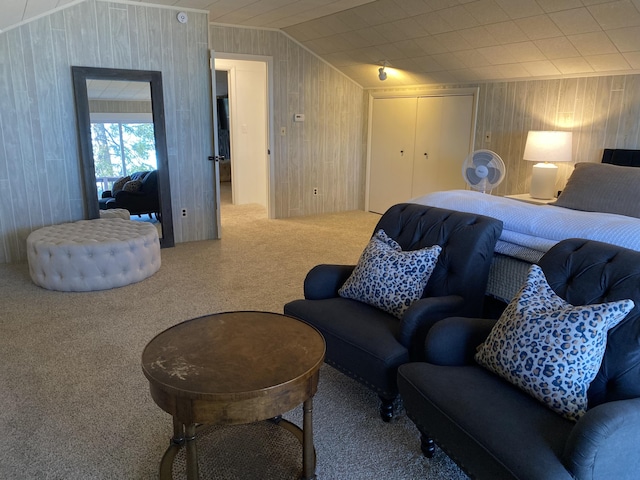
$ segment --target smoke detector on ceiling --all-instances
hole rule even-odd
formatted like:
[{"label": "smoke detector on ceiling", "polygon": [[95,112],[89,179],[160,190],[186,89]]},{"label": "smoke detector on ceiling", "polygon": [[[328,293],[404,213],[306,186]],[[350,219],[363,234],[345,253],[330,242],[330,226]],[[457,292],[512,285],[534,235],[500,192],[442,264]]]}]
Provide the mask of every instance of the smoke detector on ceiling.
[{"label": "smoke detector on ceiling", "polygon": [[185,24],[188,22],[188,17],[186,13],[184,12],[179,12],[177,15],[177,19],[180,23]]}]

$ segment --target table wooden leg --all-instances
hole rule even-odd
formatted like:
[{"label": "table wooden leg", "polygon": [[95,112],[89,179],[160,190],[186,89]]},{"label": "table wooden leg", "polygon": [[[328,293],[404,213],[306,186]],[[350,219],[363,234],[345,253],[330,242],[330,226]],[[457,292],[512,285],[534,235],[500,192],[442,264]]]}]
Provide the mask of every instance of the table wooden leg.
[{"label": "table wooden leg", "polygon": [[303,468],[301,480],[312,480],[316,478],[315,471],[315,454],[313,440],[313,424],[312,420],[313,402],[311,397],[304,402],[303,407]]},{"label": "table wooden leg", "polygon": [[184,431],[184,426],[174,415],[173,420],[173,436],[171,440],[172,444],[179,445],[183,445],[185,440]]},{"label": "table wooden leg", "polygon": [[173,435],[170,440],[170,444],[163,456],[160,463],[159,474],[159,480],[172,480],[173,476],[172,471],[174,459],[180,449],[185,444],[184,425],[175,417],[173,417]]},{"label": "table wooden leg", "polygon": [[186,455],[187,473],[187,480],[197,480],[199,477],[198,465],[197,450],[196,437],[195,432],[196,428],[196,424],[190,424],[185,426]]}]

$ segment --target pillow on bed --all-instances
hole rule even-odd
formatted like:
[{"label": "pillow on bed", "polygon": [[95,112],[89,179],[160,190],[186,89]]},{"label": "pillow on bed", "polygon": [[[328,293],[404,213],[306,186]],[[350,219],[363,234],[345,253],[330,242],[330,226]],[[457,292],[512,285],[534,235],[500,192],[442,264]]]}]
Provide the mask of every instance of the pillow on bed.
[{"label": "pillow on bed", "polygon": [[376,307],[400,318],[411,304],[420,298],[435,267],[442,248],[437,245],[413,251],[403,251],[398,243],[390,237],[381,229],[372,238],[364,250],[353,272],[337,293],[342,297],[357,300]]},{"label": "pillow on bed", "polygon": [[629,167],[598,163],[577,163],[574,170],[569,179],[566,186],[558,198],[554,205],[577,210],[610,213],[640,218],[640,168]]},{"label": "pillow on bed", "polygon": [[573,306],[557,295],[550,287],[541,268],[532,264],[525,285],[509,304],[483,344],[479,346],[475,359],[481,365],[512,383],[556,412],[571,420],[578,420],[587,410],[587,390],[598,372],[605,352],[608,331],[624,319],[634,306],[632,299],[580,306]]}]

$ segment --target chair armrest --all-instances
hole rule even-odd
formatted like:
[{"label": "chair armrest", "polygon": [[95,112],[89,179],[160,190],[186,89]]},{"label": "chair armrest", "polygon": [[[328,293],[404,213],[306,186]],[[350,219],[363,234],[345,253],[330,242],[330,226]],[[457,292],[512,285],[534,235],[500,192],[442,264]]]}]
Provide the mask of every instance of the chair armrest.
[{"label": "chair armrest", "polygon": [[437,323],[429,332],[425,341],[425,356],[427,362],[438,365],[453,366],[471,365],[475,363],[474,358],[477,348],[488,336],[496,320],[488,319],[453,317]]},{"label": "chair armrest", "polygon": [[309,271],[304,282],[304,293],[305,299],[312,300],[317,300],[337,297],[339,289],[351,274],[355,266],[351,265],[341,265],[323,264],[316,266]]},{"label": "chair armrest", "polygon": [[637,479],[640,471],[640,457],[637,451],[640,440],[640,398],[615,401],[605,403],[588,410],[585,414],[577,423],[570,434],[564,450],[564,463],[575,478],[581,480],[601,478],[630,479]]},{"label": "chair armrest", "polygon": [[410,307],[406,310],[401,320],[398,336],[398,341],[411,351],[411,345],[418,338],[420,342],[418,356],[415,360],[421,360],[422,352],[422,342],[430,328],[437,322],[448,317],[459,315],[465,306],[465,301],[463,297],[456,295],[447,295],[449,296],[431,297],[422,298],[412,303]]},{"label": "chair armrest", "polygon": [[111,190],[107,190],[102,192],[101,198],[112,198],[112,192]]}]

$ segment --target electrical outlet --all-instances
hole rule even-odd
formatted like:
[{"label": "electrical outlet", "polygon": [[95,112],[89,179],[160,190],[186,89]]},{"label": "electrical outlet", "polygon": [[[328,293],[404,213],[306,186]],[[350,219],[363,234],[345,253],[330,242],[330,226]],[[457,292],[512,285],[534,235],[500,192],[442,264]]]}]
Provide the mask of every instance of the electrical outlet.
[{"label": "electrical outlet", "polygon": [[185,208],[183,208],[181,212],[182,216],[183,217],[187,217],[187,209]]},{"label": "electrical outlet", "polygon": [[316,196],[318,195],[318,188],[316,187],[314,188],[313,189],[313,195]]}]

